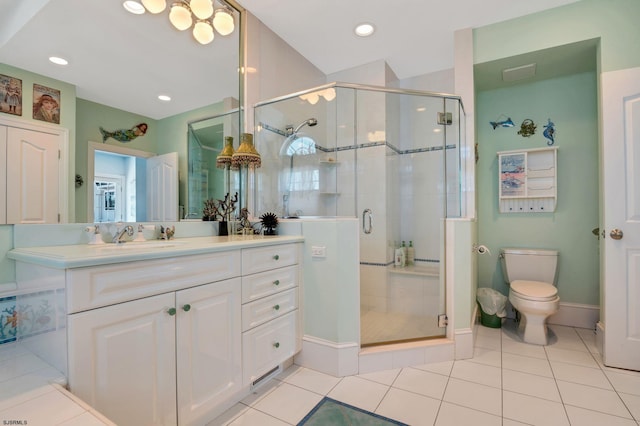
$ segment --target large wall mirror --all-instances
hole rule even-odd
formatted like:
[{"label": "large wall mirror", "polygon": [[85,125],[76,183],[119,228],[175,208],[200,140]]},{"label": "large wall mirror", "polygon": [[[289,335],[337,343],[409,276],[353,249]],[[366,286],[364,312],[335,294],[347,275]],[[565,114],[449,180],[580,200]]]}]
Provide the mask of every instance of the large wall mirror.
[{"label": "large wall mirror", "polygon": [[[0,6],[0,11],[6,15],[0,24],[11,23],[0,30],[0,74],[9,73],[23,81],[23,88],[29,89],[32,82],[61,89],[61,125],[70,129],[75,174],[83,179],[84,185],[75,189],[75,206],[70,206],[75,222],[112,221],[148,221],[154,219],[147,214],[144,159],[177,152],[179,181],[173,207],[177,218],[199,218],[203,199],[214,198],[226,187],[225,176],[216,169],[215,159],[201,161],[196,168],[189,157],[195,153],[192,146],[196,140],[207,154],[219,152],[225,137],[230,136],[239,142],[242,125],[243,97],[242,79],[243,8],[233,0],[212,0],[213,10],[226,9],[233,15],[234,29],[228,36],[213,30],[214,39],[203,45],[195,39],[191,28],[179,32],[168,19],[173,2],[166,0],[166,10],[160,13],[131,14],[124,9],[122,0],[79,2],[75,0],[40,0]],[[148,124],[147,132],[134,138],[120,137],[116,132],[130,130],[140,123]],[[23,119],[31,119],[31,93],[25,90]],[[68,66],[53,65],[46,60],[52,56],[66,57]],[[99,128],[117,134],[104,137]],[[159,95],[168,95],[172,101],[158,100]],[[197,181],[201,182],[199,188],[189,184]],[[196,189],[200,192],[194,197],[189,194]]]}]

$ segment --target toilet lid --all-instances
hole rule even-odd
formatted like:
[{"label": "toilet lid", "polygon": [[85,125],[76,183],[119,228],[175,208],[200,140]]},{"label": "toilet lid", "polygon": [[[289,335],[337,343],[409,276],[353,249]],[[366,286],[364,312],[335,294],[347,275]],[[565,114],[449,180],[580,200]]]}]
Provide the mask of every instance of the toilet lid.
[{"label": "toilet lid", "polygon": [[549,283],[535,281],[517,280],[510,283],[511,290],[518,294],[520,296],[527,299],[532,300],[546,301],[555,299],[557,296],[557,288]]}]

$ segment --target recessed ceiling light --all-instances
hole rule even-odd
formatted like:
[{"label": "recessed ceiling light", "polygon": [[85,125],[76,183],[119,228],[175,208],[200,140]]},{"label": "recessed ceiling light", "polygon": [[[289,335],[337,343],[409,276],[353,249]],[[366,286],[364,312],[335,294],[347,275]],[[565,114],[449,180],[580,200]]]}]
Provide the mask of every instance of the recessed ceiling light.
[{"label": "recessed ceiling light", "polygon": [[159,100],[168,102],[169,101],[171,100],[171,97],[167,95],[159,95],[158,98]]},{"label": "recessed ceiling light", "polygon": [[417,112],[422,112],[426,111],[426,107],[422,106],[418,107],[416,109]]},{"label": "recessed ceiling light", "polygon": [[145,9],[144,6],[137,1],[132,0],[128,0],[123,2],[123,7],[130,13],[139,15],[145,13]]},{"label": "recessed ceiling light", "polygon": [[369,23],[361,23],[356,26],[354,30],[355,34],[360,37],[367,37],[372,35],[375,31],[375,27],[373,24]]},{"label": "recessed ceiling light", "polygon": [[49,56],[49,61],[55,64],[60,65],[68,65],[68,61],[65,59],[60,57],[52,56],[50,58]]}]

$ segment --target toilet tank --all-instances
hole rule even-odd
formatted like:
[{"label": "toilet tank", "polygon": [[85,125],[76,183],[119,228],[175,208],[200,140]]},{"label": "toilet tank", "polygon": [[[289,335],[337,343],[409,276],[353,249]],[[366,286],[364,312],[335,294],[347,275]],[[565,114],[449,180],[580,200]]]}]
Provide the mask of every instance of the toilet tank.
[{"label": "toilet tank", "polygon": [[500,258],[505,281],[510,283],[516,280],[525,280],[546,282],[555,285],[558,256],[558,251],[552,250],[513,248],[504,248],[500,250]]}]

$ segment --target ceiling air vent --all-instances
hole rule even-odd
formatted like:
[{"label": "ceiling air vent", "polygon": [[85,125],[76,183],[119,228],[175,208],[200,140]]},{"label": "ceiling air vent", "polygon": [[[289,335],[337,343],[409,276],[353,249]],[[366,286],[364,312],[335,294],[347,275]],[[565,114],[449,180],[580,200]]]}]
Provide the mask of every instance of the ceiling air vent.
[{"label": "ceiling air vent", "polygon": [[517,67],[505,69],[502,71],[502,75],[503,81],[508,82],[516,81],[528,78],[535,76],[536,70],[536,63],[525,65]]}]

